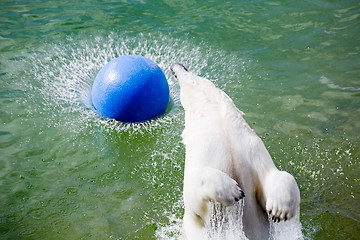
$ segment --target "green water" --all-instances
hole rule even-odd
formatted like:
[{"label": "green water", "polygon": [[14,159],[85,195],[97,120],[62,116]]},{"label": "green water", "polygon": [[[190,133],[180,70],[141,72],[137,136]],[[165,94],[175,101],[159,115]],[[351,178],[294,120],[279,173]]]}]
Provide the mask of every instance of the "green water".
[{"label": "green water", "polygon": [[[0,239],[179,239],[182,214],[182,185],[184,162],[184,149],[180,135],[184,126],[184,113],[179,101],[179,87],[167,68],[175,61],[184,63],[190,70],[213,80],[217,86],[229,94],[238,107],[246,113],[245,118],[263,140],[278,167],[294,175],[301,191],[301,221],[305,239],[360,239],[359,163],[360,153],[360,1],[325,1],[217,1],[168,0],[158,1],[11,1],[1,0],[0,8]],[[92,82],[100,68],[108,61],[123,54],[139,54],[150,58],[159,64],[167,76],[171,91],[172,105],[168,113],[160,118],[143,124],[127,125],[100,118],[86,107]]]}]

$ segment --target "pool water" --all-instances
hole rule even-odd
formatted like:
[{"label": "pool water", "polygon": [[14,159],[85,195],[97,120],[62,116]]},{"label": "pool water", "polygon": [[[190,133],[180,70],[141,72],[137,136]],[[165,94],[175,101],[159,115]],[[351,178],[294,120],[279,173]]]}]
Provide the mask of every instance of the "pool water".
[{"label": "pool water", "polygon": [[[302,201],[300,218],[304,239],[358,239],[360,235],[360,203],[359,199],[360,147],[360,3],[354,0],[336,1],[325,0],[292,2],[288,1],[195,1],[191,0],[135,1],[27,1],[19,2],[2,0],[0,4],[0,196],[0,239],[181,239],[181,220],[183,215],[182,188],[185,150],[180,137],[184,124],[184,112],[179,100],[179,87],[168,69],[173,62],[182,62],[189,70],[209,79],[228,94],[245,114],[245,119],[263,140],[278,167],[293,174],[300,188]],[[150,58],[162,68],[169,82],[171,99],[167,114],[149,122],[134,124],[126,124],[98,117],[91,109],[90,91],[94,78],[103,65],[112,59],[125,54],[138,54]]]}]

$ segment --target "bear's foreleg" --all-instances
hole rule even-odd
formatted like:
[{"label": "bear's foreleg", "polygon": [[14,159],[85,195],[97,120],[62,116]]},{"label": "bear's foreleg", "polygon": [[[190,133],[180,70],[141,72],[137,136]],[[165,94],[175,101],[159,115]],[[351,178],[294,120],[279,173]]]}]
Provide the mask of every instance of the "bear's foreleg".
[{"label": "bear's foreleg", "polygon": [[207,201],[213,200],[221,203],[226,206],[231,205],[243,198],[245,195],[236,181],[227,174],[217,169],[209,167],[205,167],[197,169],[191,169],[191,171],[186,171],[185,175],[184,188],[184,193],[185,209],[191,210],[193,213],[201,218],[205,215],[207,211],[206,207],[207,205]]},{"label": "bear's foreleg", "polygon": [[231,205],[245,197],[245,195],[236,181],[227,174],[217,169],[209,167],[204,167],[200,168],[192,168],[189,170],[185,171],[184,186],[184,194],[185,212],[183,224],[184,232],[188,239],[203,239],[200,237],[204,234],[204,227],[208,219],[208,201],[216,201],[221,203],[226,206]]}]

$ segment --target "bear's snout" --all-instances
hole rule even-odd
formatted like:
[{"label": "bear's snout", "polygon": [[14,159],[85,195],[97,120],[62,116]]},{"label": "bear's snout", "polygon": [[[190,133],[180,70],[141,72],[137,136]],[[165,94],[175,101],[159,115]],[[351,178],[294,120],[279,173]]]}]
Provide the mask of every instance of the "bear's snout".
[{"label": "bear's snout", "polygon": [[177,62],[173,63],[170,67],[171,72],[175,77],[176,78],[177,78],[176,69],[174,69],[178,67],[182,70],[188,71],[188,70],[182,63]]}]

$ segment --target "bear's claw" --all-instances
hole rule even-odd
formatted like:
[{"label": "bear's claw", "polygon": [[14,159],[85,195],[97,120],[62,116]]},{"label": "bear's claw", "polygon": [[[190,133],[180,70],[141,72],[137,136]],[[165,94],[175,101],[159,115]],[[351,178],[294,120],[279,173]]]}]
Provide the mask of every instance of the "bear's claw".
[{"label": "bear's claw", "polygon": [[[237,202],[245,197],[245,195],[243,191],[241,189],[240,192],[239,196],[235,198],[236,203]],[[238,187],[240,188],[239,184]]]},{"label": "bear's claw", "polygon": [[273,216],[272,219],[275,223],[278,222],[279,223],[281,219],[279,218],[281,217],[277,217]]},{"label": "bear's claw", "polygon": [[273,210],[271,209],[267,211],[270,218],[271,216],[272,221],[277,222],[279,222],[283,220],[286,221],[293,216],[288,212],[288,210],[283,209],[281,210],[277,209]]},{"label": "bear's claw", "polygon": [[236,184],[239,189],[240,193],[239,195],[239,199],[243,199],[245,197],[245,193],[244,192],[241,188],[239,184]]},{"label": "bear's claw", "polygon": [[240,190],[240,199],[243,199],[245,196],[245,194],[243,190]]},{"label": "bear's claw", "polygon": [[236,184],[239,190],[239,194],[238,198],[234,199],[237,201],[239,201],[239,200],[244,198],[245,197],[245,193],[244,192],[241,188],[239,184]]}]

